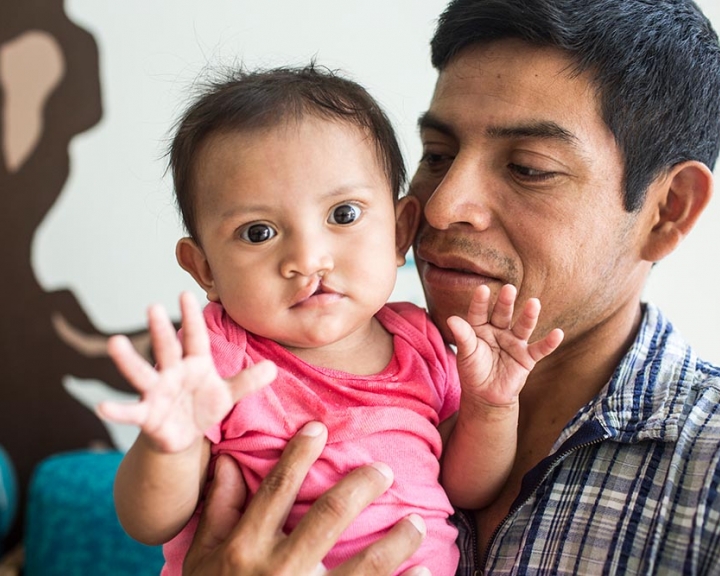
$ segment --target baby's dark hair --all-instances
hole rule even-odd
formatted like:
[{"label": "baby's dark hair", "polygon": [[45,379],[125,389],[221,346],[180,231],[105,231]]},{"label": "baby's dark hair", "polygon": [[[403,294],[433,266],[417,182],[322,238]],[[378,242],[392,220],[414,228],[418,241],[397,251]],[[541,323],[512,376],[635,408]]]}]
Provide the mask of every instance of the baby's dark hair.
[{"label": "baby's dark hair", "polygon": [[222,78],[210,82],[177,122],[169,151],[169,165],[173,177],[176,199],[186,230],[190,237],[197,241],[195,204],[192,190],[196,157],[200,147],[211,135],[233,131],[248,131],[269,128],[310,115],[324,119],[346,122],[366,132],[374,141],[380,163],[384,170],[396,200],[406,181],[406,173],[400,148],[391,122],[378,104],[363,87],[335,72],[312,63],[304,67],[283,67],[249,71],[242,68],[224,73]]}]

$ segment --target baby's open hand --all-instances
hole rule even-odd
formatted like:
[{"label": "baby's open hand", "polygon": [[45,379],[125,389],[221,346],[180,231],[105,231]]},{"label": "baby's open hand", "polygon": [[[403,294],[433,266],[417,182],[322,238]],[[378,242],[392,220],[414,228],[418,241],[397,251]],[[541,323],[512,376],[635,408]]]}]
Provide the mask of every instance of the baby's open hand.
[{"label": "baby's open hand", "polygon": [[454,336],[458,351],[457,357],[459,374],[464,394],[472,394],[477,400],[490,407],[505,406],[516,403],[529,373],[540,360],[555,350],[563,340],[563,331],[557,328],[548,333],[545,337],[531,344],[527,343],[536,326],[540,311],[540,303],[536,298],[528,299],[514,325],[512,321],[517,291],[514,286],[507,284],[501,288],[494,306],[490,304],[491,293],[488,286],[482,285],[475,292],[469,308],[467,321],[457,316],[448,319],[448,324]]},{"label": "baby's open hand", "polygon": [[132,403],[102,402],[96,410],[102,418],[119,423],[137,425],[158,451],[179,452],[188,448],[202,436],[208,428],[220,421],[227,415],[237,401],[272,381],[277,373],[272,362],[263,362],[241,372],[227,381],[219,376],[213,362],[207,330],[199,304],[190,293],[182,293],[180,300],[182,319],[182,343],[178,338],[171,321],[162,306],[152,306],[147,313],[154,354],[157,362],[155,367],[148,363],[133,347],[125,336],[113,336],[108,343],[108,352],[122,374],[141,394],[140,401]]}]

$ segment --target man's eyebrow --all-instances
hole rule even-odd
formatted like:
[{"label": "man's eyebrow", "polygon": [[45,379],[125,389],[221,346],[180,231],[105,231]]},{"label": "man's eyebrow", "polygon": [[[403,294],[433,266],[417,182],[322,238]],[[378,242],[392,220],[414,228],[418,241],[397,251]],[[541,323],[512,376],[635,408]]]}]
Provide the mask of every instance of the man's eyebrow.
[{"label": "man's eyebrow", "polygon": [[431,129],[450,136],[455,136],[455,132],[451,126],[438,118],[429,111],[427,111],[420,116],[418,120],[418,127],[421,131],[427,129]]},{"label": "man's eyebrow", "polygon": [[[506,126],[491,126],[486,129],[487,136],[494,138],[533,138],[558,140],[575,146],[579,142],[576,136],[553,121],[540,121]],[[428,111],[421,115],[418,121],[419,130],[430,129],[454,137],[456,132],[451,125],[441,120]]]},{"label": "man's eyebrow", "polygon": [[533,138],[559,140],[575,146],[579,142],[576,136],[556,123],[551,121],[540,121],[538,122],[506,126],[491,126],[486,131],[488,136],[496,138]]}]

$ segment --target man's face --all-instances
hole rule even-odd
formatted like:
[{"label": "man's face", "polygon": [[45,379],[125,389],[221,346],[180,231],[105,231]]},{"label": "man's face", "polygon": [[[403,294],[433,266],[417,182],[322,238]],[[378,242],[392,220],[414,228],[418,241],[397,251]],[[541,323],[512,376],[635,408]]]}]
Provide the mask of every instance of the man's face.
[{"label": "man's face", "polygon": [[539,296],[543,309],[536,337],[557,326],[565,329],[567,342],[636,302],[650,266],[639,258],[642,218],[623,210],[623,160],[612,135],[601,118],[597,99],[588,74],[572,75],[571,62],[558,50],[532,47],[519,41],[510,40],[464,49],[440,74],[429,110],[420,121],[423,155],[410,187],[425,209],[415,244],[416,261],[431,314],[447,338],[446,318],[454,314],[465,316],[472,291],[480,284],[488,284],[495,295],[504,282],[519,287],[519,301]]}]

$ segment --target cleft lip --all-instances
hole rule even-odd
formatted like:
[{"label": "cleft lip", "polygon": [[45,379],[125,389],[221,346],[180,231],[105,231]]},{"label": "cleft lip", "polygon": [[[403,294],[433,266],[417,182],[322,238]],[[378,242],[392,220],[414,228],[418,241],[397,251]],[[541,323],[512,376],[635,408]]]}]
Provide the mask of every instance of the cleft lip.
[{"label": "cleft lip", "polygon": [[316,276],[309,283],[298,291],[293,299],[291,306],[292,307],[298,306],[313,297],[325,294],[336,294],[337,292],[323,281],[322,277]]}]

